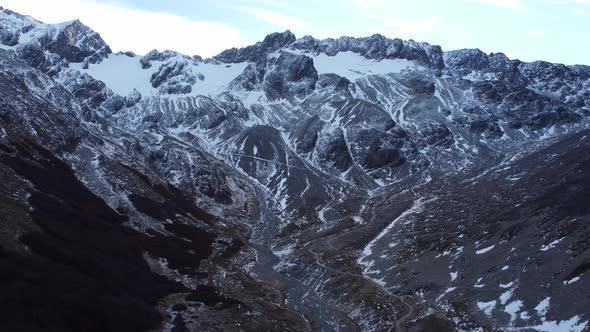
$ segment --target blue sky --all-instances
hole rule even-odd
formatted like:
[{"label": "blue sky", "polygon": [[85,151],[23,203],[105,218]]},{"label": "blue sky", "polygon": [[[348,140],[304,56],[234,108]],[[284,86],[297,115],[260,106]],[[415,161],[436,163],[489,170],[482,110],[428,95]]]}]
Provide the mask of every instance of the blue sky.
[{"label": "blue sky", "polygon": [[185,1],[181,0],[121,0],[105,1],[83,0],[0,0],[0,5],[37,18],[50,24],[79,18],[100,33],[114,50],[131,50],[141,54],[153,49],[173,49],[192,55],[212,56],[227,48],[244,46],[263,39],[267,33],[289,29],[299,37],[309,34],[319,38],[350,36],[366,36],[379,33],[392,38],[397,37],[441,45],[446,50],[477,47],[486,52],[504,52],[510,57],[530,61],[539,59],[570,64],[590,64],[590,45],[587,40],[590,29],[590,0],[335,0],[294,0],[290,1],[248,0]]}]

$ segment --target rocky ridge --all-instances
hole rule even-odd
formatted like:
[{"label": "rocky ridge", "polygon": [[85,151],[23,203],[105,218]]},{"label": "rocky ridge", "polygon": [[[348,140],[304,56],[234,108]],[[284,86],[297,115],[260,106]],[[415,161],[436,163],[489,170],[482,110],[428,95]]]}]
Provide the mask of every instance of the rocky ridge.
[{"label": "rocky ridge", "polygon": [[[309,36],[298,39],[290,32],[269,34],[262,42],[245,48],[227,50],[209,60],[168,51],[153,51],[143,57],[130,53],[113,53],[99,35],[78,21],[51,26],[4,9],[0,14],[1,106],[2,149],[1,170],[11,181],[2,188],[2,213],[11,220],[2,230],[2,256],[24,273],[45,264],[51,266],[75,259],[75,272],[100,269],[94,255],[102,234],[121,234],[121,243],[136,243],[134,248],[112,247],[109,258],[129,250],[127,261],[107,260],[113,267],[136,270],[146,289],[125,295],[139,304],[132,310],[152,317],[129,328],[209,330],[218,324],[249,329],[269,327],[320,330],[537,329],[564,326],[581,331],[588,327],[584,291],[588,286],[587,213],[580,198],[588,194],[585,178],[586,131],[590,106],[590,68],[541,62],[527,63],[475,50],[442,51],[441,47],[379,36],[318,40]],[[95,311],[105,312],[105,324],[116,322],[107,300],[96,303]],[[41,173],[51,174],[68,185],[63,190],[41,177]],[[67,215],[51,215],[49,205],[71,207]],[[84,225],[111,226],[111,233],[89,232]],[[76,252],[83,248],[85,256],[63,257],[62,252]],[[62,324],[43,316],[36,324]],[[64,293],[50,278],[45,287]],[[78,220],[82,226],[63,224],[59,220]],[[82,213],[81,207],[90,207],[91,215]],[[25,323],[14,319],[15,328]]]}]

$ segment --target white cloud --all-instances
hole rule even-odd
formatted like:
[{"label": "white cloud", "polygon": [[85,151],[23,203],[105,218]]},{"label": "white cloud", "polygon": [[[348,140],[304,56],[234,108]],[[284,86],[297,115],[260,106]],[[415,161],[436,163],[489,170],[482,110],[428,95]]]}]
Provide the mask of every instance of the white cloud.
[{"label": "white cloud", "polygon": [[555,4],[590,4],[590,0],[553,0],[552,2]]},{"label": "white cloud", "polygon": [[437,29],[443,21],[441,17],[433,16],[434,17],[429,17],[418,20],[396,21],[387,21],[382,24],[386,28],[392,28],[402,33],[428,32],[432,31]]},{"label": "white cloud", "polygon": [[244,6],[261,8],[272,8],[273,10],[277,10],[282,12],[295,13],[301,13],[302,9],[305,10],[305,7],[295,2],[289,3],[291,2],[283,1],[283,2],[275,0],[235,0],[244,3]]},{"label": "white cloud", "polygon": [[488,4],[500,7],[515,9],[524,9],[525,7],[524,3],[520,0],[474,0],[481,3]]},{"label": "white cloud", "polygon": [[299,29],[303,28],[307,26],[306,22],[297,18],[285,15],[272,11],[260,8],[243,8],[244,11],[250,14],[259,19],[281,28],[286,29]]},{"label": "white cloud", "polygon": [[546,30],[538,28],[530,28],[528,29],[527,30],[527,34],[532,37],[542,39],[556,39],[556,35]]},{"label": "white cloud", "polygon": [[237,29],[225,24],[214,22],[195,21],[175,15],[164,13],[125,8],[112,3],[107,3],[90,0],[56,0],[46,1],[24,0],[2,0],[2,6],[20,13],[30,15],[39,20],[49,23],[58,23],[78,18],[84,23],[99,33],[114,51],[133,51],[139,54],[144,54],[153,49],[170,49],[191,55],[196,54],[207,57],[215,55],[228,48],[245,46],[254,43],[245,39]]},{"label": "white cloud", "polygon": [[385,0],[350,0],[351,2],[357,6],[364,8],[374,9],[383,7],[391,1]]}]

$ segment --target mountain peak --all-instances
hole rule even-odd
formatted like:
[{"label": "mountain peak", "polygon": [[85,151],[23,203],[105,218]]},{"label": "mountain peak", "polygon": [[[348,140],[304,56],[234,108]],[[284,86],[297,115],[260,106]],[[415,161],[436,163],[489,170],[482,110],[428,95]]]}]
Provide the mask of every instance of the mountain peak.
[{"label": "mountain peak", "polygon": [[0,12],[0,43],[4,48],[13,49],[23,57],[30,64],[47,72],[57,67],[63,58],[68,62],[82,62],[86,60],[91,63],[99,62],[111,52],[109,47],[99,34],[77,19],[56,24],[46,24],[24,15],[2,8]]},{"label": "mountain peak", "polygon": [[296,38],[294,34],[291,31],[287,30],[285,31],[272,33],[266,36],[262,42],[258,42],[253,45],[238,49],[234,48],[224,51],[213,58],[226,63],[253,62],[258,61],[261,57],[286,47],[295,42]]},{"label": "mountain peak", "polygon": [[261,43],[262,45],[273,46],[271,45],[277,46],[284,47],[289,45],[295,41],[297,37],[289,30],[282,32],[275,32],[270,34],[265,37]]}]

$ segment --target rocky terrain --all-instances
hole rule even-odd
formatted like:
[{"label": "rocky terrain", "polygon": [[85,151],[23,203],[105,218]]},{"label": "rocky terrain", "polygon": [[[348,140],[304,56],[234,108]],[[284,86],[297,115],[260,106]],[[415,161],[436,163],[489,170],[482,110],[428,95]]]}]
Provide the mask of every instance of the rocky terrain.
[{"label": "rocky terrain", "polygon": [[0,264],[2,329],[13,331],[255,331],[586,331],[590,329],[590,207],[590,67],[513,60],[500,53],[486,54],[477,49],[444,51],[438,46],[377,36],[317,40],[309,35],[298,39],[290,32],[274,33],[252,46],[227,50],[209,59],[156,49],[141,57],[130,52],[114,54],[98,33],[77,20],[51,26],[3,8],[0,12]]}]

